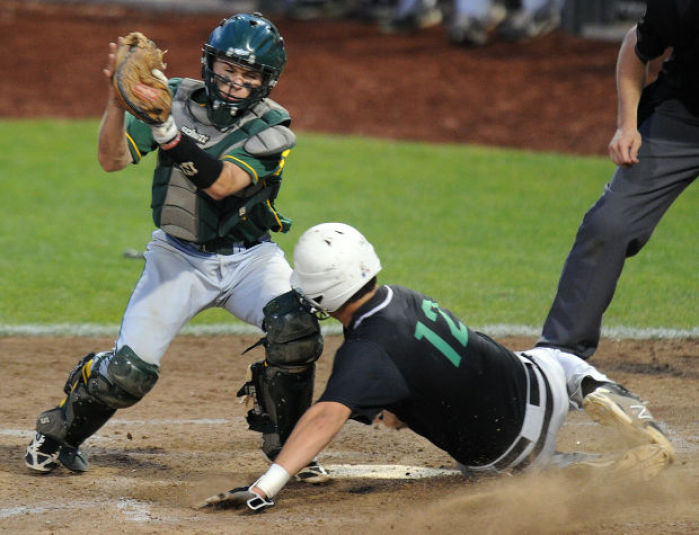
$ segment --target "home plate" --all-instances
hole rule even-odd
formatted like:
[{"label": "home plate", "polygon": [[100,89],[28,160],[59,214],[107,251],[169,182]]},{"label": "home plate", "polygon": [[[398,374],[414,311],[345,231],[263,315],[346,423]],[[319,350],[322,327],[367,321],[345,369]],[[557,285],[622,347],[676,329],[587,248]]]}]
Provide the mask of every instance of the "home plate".
[{"label": "home plate", "polygon": [[443,476],[462,475],[458,469],[436,468],[402,465],[377,465],[363,464],[355,465],[345,464],[329,465],[323,464],[333,479],[418,479]]}]

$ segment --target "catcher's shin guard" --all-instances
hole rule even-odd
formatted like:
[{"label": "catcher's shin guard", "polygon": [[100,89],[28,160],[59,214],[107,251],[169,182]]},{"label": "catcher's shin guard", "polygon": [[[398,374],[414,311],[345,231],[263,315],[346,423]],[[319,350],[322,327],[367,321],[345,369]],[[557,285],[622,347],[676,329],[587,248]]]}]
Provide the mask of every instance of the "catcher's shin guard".
[{"label": "catcher's shin guard", "polygon": [[58,406],[40,414],[37,420],[36,428],[39,433],[58,442],[63,446],[76,448],[87,438],[99,429],[114,413],[115,409],[106,405],[89,393],[87,386],[94,364],[107,354],[100,354],[90,353],[81,359],[70,373],[64,388],[66,396]]},{"label": "catcher's shin guard", "polygon": [[81,359],[71,372],[64,388],[66,396],[58,406],[40,414],[37,421],[36,429],[39,433],[56,441],[67,450],[58,458],[67,465],[73,464],[76,458],[81,457],[79,452],[71,452],[70,448],[76,449],[80,444],[99,429],[118,409],[133,405],[151,389],[157,380],[157,367],[144,362],[126,346],[117,352],[91,353]]},{"label": "catcher's shin guard", "polygon": [[263,328],[267,335],[254,346],[265,345],[266,360],[250,365],[251,377],[237,395],[255,399],[255,405],[247,417],[250,429],[263,433],[263,451],[270,460],[274,460],[301,415],[310,407],[312,399],[315,363],[322,353],[323,343],[318,320],[311,312],[309,306],[301,300],[299,294],[292,290],[273,299],[265,306]]},{"label": "catcher's shin guard", "polygon": [[238,396],[247,396],[254,399],[254,407],[248,412],[247,419],[250,429],[264,433],[262,451],[270,461],[274,460],[302,414],[310,407],[312,400],[315,365],[313,364],[302,368],[298,367],[291,371],[275,366],[270,366],[263,360],[250,365],[251,379],[238,391]]}]

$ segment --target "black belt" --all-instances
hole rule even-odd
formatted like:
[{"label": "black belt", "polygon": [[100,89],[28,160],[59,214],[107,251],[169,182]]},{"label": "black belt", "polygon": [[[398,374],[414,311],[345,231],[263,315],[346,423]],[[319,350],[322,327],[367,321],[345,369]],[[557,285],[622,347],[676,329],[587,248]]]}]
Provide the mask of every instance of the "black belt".
[{"label": "black belt", "polygon": [[[539,454],[545,443],[548,429],[553,409],[553,401],[552,392],[548,381],[543,371],[527,354],[519,354],[526,359],[525,368],[527,370],[530,387],[529,390],[529,404],[537,406],[540,406],[540,397],[539,386],[534,367],[538,369],[542,377],[543,382],[546,388],[546,406],[540,434],[534,447],[530,454],[511,470],[517,471],[522,469],[529,465]],[[503,470],[508,468],[531,443],[532,441],[520,435],[506,456],[496,462],[493,466],[498,470]]]},{"label": "black belt", "polygon": [[189,241],[169,236],[170,238],[191,249],[207,254],[211,254],[230,255],[241,250],[249,249],[258,245],[271,239],[268,233],[253,241],[234,241],[229,238],[217,238],[201,243]]}]

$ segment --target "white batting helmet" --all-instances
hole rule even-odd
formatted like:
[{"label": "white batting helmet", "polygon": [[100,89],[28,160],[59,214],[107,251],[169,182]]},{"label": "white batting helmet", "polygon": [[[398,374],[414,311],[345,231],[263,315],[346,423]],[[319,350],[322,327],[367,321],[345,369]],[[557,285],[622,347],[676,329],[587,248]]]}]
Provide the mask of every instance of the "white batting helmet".
[{"label": "white batting helmet", "polygon": [[316,307],[327,312],[335,312],[382,269],[380,261],[372,246],[361,233],[351,226],[341,223],[322,223],[308,229],[299,239],[294,250],[294,268],[291,278],[291,286],[298,291]]}]

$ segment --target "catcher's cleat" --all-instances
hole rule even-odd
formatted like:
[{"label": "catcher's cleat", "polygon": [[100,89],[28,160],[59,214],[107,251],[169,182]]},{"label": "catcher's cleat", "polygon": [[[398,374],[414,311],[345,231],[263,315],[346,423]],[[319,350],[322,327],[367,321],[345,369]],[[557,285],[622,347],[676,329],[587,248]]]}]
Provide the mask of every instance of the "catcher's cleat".
[{"label": "catcher's cleat", "polygon": [[609,480],[648,481],[655,477],[673,462],[672,454],[663,446],[656,444],[645,444],[631,449],[622,454],[601,456],[596,459],[590,458],[568,465],[565,469],[573,471],[576,475],[585,475],[592,476],[598,474]]},{"label": "catcher's cleat", "polygon": [[328,482],[330,480],[330,476],[325,468],[315,460],[297,473],[293,478],[297,481],[312,484],[319,484]]},{"label": "catcher's cleat", "polygon": [[68,446],[62,446],[59,454],[58,459],[65,467],[74,472],[85,472],[89,469],[89,464],[87,460],[87,457],[80,449]]},{"label": "catcher's cleat", "polygon": [[77,448],[68,446],[61,446],[59,442],[38,432],[28,446],[25,455],[25,463],[27,467],[35,471],[43,473],[48,473],[57,468],[59,462],[68,469],[74,472],[86,472],[89,466],[86,455],[82,451]]},{"label": "catcher's cleat", "polygon": [[586,412],[593,420],[602,425],[615,427],[631,442],[637,444],[651,443],[656,444],[664,448],[674,460],[674,449],[667,437],[663,433],[644,403],[638,397],[616,383],[603,383],[585,397],[583,401],[583,407]]},{"label": "catcher's cleat", "polygon": [[48,473],[54,470],[58,465],[59,454],[61,448],[58,442],[42,434],[37,432],[31,443],[27,447],[25,455],[25,465],[32,470],[43,473]]}]

